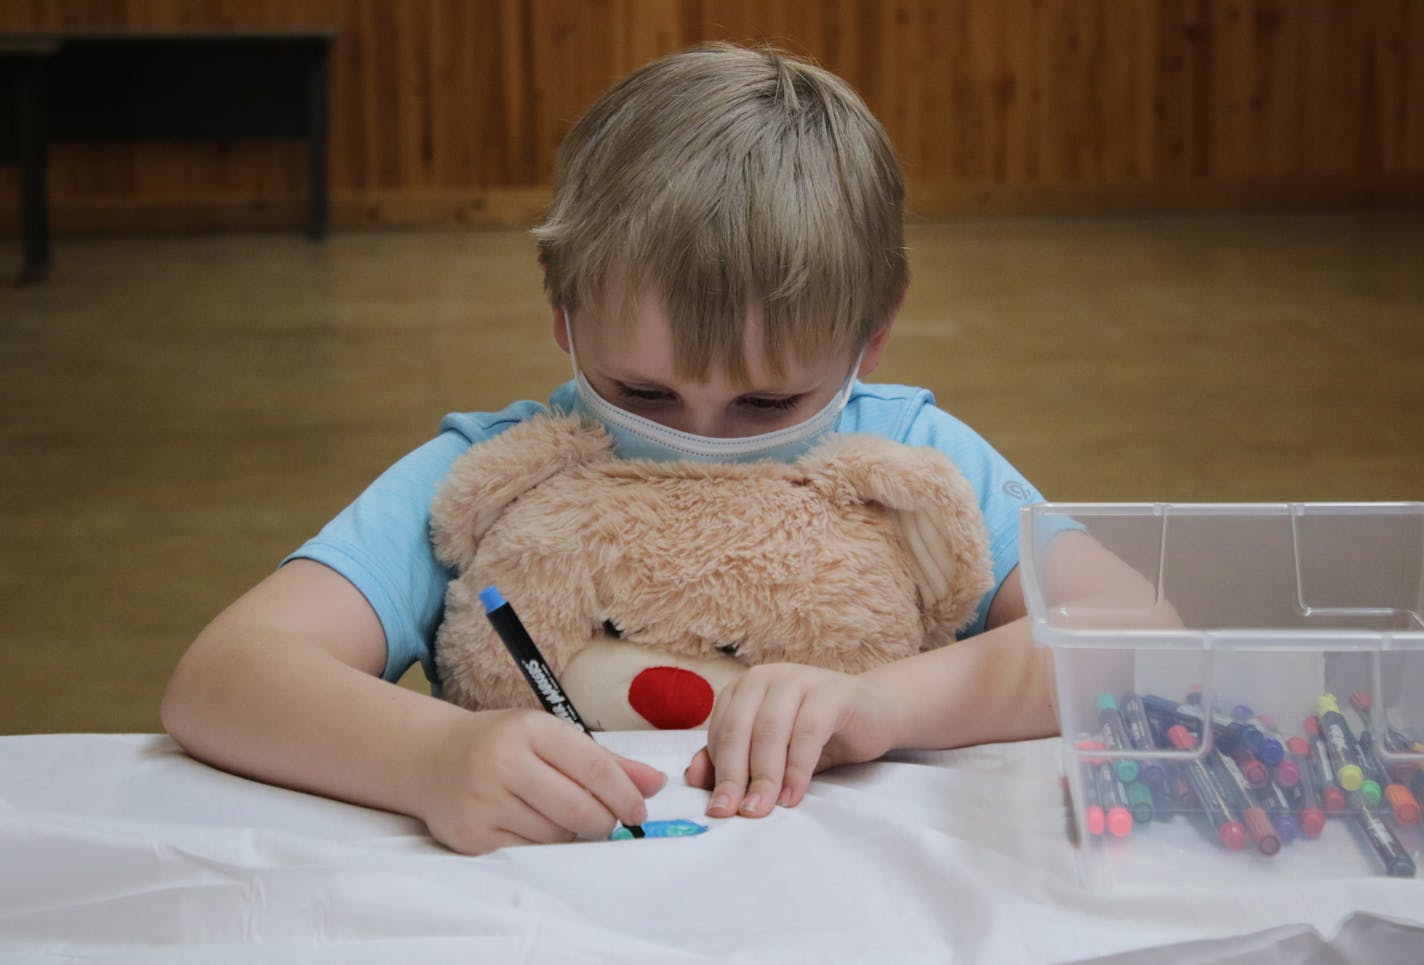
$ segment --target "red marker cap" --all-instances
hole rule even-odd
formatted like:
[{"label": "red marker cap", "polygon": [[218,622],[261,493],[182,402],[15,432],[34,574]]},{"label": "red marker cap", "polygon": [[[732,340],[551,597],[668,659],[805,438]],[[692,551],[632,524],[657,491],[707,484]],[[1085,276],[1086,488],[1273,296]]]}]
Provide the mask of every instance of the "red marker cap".
[{"label": "red marker cap", "polygon": [[1288,739],[1286,743],[1290,754],[1294,757],[1309,757],[1309,744],[1305,739],[1297,736]]},{"label": "red marker cap", "polygon": [[1336,814],[1345,812],[1348,802],[1345,794],[1342,789],[1332,783],[1321,791],[1322,802],[1327,813]]},{"label": "red marker cap", "polygon": [[1317,808],[1305,808],[1300,812],[1299,821],[1302,833],[1306,838],[1314,838],[1320,835],[1325,824],[1325,814]]},{"label": "red marker cap", "polygon": [[1304,722],[1304,728],[1309,736],[1314,737],[1319,735],[1319,724],[1317,716],[1311,715],[1306,718]]},{"label": "red marker cap", "polygon": [[1254,788],[1263,788],[1270,782],[1270,775],[1265,765],[1256,759],[1248,759],[1239,763],[1242,774],[1250,785]]},{"label": "red marker cap", "polygon": [[1107,829],[1116,837],[1120,838],[1125,837],[1132,831],[1133,823],[1132,814],[1126,807],[1117,806],[1107,813]]},{"label": "red marker cap", "polygon": [[1246,844],[1247,836],[1244,826],[1239,821],[1228,821],[1219,827],[1219,835],[1223,844],[1228,850],[1235,851],[1243,850]]},{"label": "red marker cap", "polygon": [[1269,817],[1264,810],[1258,807],[1252,807],[1245,810],[1242,817],[1247,829],[1248,834],[1255,843],[1260,853],[1268,856],[1276,854],[1280,849],[1280,843]]},{"label": "red marker cap", "polygon": [[1088,807],[1085,816],[1086,827],[1089,833],[1094,836],[1101,836],[1105,829],[1105,816],[1102,806],[1094,804]]},{"label": "red marker cap", "polygon": [[1372,701],[1368,693],[1361,691],[1357,691],[1352,693],[1349,700],[1352,706],[1358,711],[1364,713],[1368,713],[1371,707]]},{"label": "red marker cap", "polygon": [[1389,784],[1386,789],[1386,796],[1395,815],[1401,824],[1414,824],[1420,819],[1420,806],[1410,789],[1398,784]]},{"label": "red marker cap", "polygon": [[1181,724],[1175,724],[1168,728],[1167,735],[1169,741],[1173,747],[1179,750],[1195,750],[1195,740],[1189,730]]},{"label": "red marker cap", "polygon": [[1274,779],[1283,788],[1293,788],[1299,783],[1301,775],[1299,766],[1292,761],[1283,761],[1274,768]]}]

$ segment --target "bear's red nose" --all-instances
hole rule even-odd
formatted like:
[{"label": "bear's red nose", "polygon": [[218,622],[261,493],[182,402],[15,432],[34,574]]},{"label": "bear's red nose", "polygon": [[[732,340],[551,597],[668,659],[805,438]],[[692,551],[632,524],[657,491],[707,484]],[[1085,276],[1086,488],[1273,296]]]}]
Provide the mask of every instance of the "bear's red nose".
[{"label": "bear's red nose", "polygon": [[705,678],[694,672],[670,666],[658,666],[643,670],[632,681],[628,694],[629,703],[638,714],[658,729],[688,729],[698,727],[708,719],[714,702],[714,690]]}]

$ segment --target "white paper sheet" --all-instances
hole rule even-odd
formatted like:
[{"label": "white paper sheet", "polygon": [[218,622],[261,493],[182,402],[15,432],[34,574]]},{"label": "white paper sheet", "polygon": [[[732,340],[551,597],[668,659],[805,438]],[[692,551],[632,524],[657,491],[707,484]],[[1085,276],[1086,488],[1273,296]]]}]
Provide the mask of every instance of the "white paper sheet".
[{"label": "white paper sheet", "polygon": [[509,849],[475,859],[448,853],[411,819],[247,781],[191,761],[166,737],[150,735],[59,735],[0,739],[0,962],[428,962],[451,960],[490,962],[1068,962],[1257,961],[1263,948],[1307,961],[1410,961],[1400,949],[1424,949],[1424,882],[1360,877],[1285,882],[1275,889],[1224,879],[1217,887],[1174,883],[1105,891],[1085,889],[1077,877],[1059,777],[1057,740],[908,754],[819,776],[803,804],[760,820],[704,818],[707,793],[683,786],[680,774],[703,737],[699,732],[631,732],[599,735],[604,744],[669,772],[670,785],[650,802],[650,819],[693,818],[711,826],[703,836]]}]

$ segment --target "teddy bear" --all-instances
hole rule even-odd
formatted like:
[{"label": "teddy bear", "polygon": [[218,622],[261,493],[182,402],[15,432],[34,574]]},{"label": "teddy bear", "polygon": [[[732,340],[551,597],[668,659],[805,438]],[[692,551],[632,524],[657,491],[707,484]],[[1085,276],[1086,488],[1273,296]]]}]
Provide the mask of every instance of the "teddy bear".
[{"label": "teddy bear", "polygon": [[473,446],[456,461],[431,505],[431,534],[437,557],[453,571],[434,650],[442,697],[472,710],[540,706],[486,618],[478,593],[492,584],[510,602],[587,725],[594,729],[696,728],[706,724],[719,690],[753,665],[786,661],[855,673],[947,643],[969,622],[992,582],[988,539],[974,492],[952,461],[938,451],[868,435],[833,435],[794,462],[704,463],[619,459],[603,426],[578,416],[542,413]]}]

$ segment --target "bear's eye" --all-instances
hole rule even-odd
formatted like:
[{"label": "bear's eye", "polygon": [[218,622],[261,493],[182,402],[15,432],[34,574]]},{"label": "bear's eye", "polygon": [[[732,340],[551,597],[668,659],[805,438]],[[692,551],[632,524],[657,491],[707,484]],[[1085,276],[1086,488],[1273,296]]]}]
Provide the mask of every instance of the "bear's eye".
[{"label": "bear's eye", "polygon": [[728,656],[734,657],[738,655],[740,645],[737,643],[730,643],[715,647],[718,651]]},{"label": "bear's eye", "polygon": [[618,627],[610,620],[605,620],[603,624],[603,631],[609,636],[616,639],[621,639],[622,634]]}]

